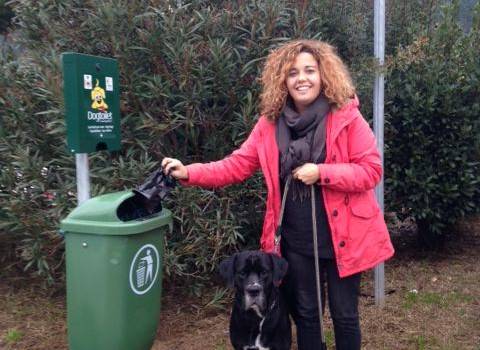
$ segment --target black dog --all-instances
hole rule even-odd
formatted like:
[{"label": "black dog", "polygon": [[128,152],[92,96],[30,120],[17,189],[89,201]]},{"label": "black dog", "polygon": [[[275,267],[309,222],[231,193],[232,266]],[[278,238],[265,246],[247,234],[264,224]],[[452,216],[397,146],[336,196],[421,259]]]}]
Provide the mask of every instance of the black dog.
[{"label": "black dog", "polygon": [[235,350],[289,350],[291,345],[291,327],[286,305],[279,290],[279,285],[287,270],[288,265],[286,261],[276,255],[264,253],[260,251],[245,251],[236,254],[220,263],[220,274],[225,278],[229,286],[235,287],[235,298],[230,321],[230,339]]}]

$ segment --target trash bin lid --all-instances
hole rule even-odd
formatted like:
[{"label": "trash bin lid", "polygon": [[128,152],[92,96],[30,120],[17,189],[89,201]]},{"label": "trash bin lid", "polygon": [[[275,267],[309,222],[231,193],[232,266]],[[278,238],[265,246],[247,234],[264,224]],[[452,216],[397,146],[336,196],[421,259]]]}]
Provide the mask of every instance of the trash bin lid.
[{"label": "trash bin lid", "polygon": [[172,215],[170,210],[164,208],[159,212],[152,215],[129,221],[122,221],[118,216],[117,210],[122,203],[135,195],[132,191],[123,191],[97,196],[86,201],[76,208],[62,221],[60,226],[63,231],[68,232],[108,235],[126,235],[142,233],[167,225],[172,226]]}]

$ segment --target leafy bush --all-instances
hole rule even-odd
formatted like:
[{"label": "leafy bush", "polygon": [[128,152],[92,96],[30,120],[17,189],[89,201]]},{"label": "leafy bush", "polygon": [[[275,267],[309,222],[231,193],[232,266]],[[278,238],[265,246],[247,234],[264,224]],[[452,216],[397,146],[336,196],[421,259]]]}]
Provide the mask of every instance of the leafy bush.
[{"label": "leafy bush", "polygon": [[[61,238],[57,233],[58,222],[76,205],[74,159],[66,150],[60,53],[68,51],[115,57],[119,60],[121,85],[122,151],[113,153],[99,152],[90,156],[93,195],[134,187],[158,166],[158,161],[165,155],[175,156],[187,162],[206,161],[225,156],[243,141],[255,122],[261,64],[270,49],[283,41],[300,37],[321,37],[323,32],[333,32],[334,25],[325,14],[327,7],[317,2],[272,1],[258,2],[217,1],[215,5],[208,1],[143,1],[108,1],[81,5],[75,1],[22,1],[11,1],[15,14],[15,31],[24,51],[17,59],[7,53],[1,58],[5,68],[0,74],[0,104],[4,134],[0,139],[2,244],[0,248],[10,255],[4,255],[29,271],[38,273],[52,281],[63,272],[63,251]],[[170,205],[175,214],[175,230],[167,239],[166,264],[167,277],[201,275],[214,269],[219,259],[242,244],[257,246],[263,215],[264,190],[260,176],[255,176],[244,185],[215,191],[192,189],[177,190]]]},{"label": "leafy bush", "polygon": [[[0,259],[12,268],[22,268],[29,274],[39,274],[50,282],[61,281],[63,266],[63,241],[57,232],[58,224],[76,204],[74,157],[66,150],[62,81],[60,53],[70,51],[117,58],[120,67],[122,146],[121,152],[99,152],[89,155],[93,195],[135,187],[156,167],[163,156],[175,156],[186,162],[207,161],[221,158],[240,145],[256,121],[259,89],[258,81],[263,59],[274,46],[294,38],[318,38],[332,42],[349,65],[357,84],[364,115],[371,118],[374,63],[372,59],[372,3],[358,0],[318,1],[174,1],[162,0],[82,2],[71,0],[15,0],[8,2],[14,11],[15,45],[21,45],[20,55],[5,49],[0,54],[0,179]],[[263,217],[265,191],[260,174],[243,184],[213,191],[183,188],[175,190],[167,206],[173,210],[175,221],[173,233],[168,236],[165,256],[167,280],[173,281],[176,276],[200,278],[212,271],[223,256],[245,245],[256,247]],[[389,45],[386,50],[393,55],[387,109],[391,126],[387,140],[387,178],[393,177],[387,202],[396,210],[413,207],[405,194],[417,194],[414,182],[404,182],[404,159],[412,156],[407,149],[412,139],[397,136],[404,131],[397,122],[414,112],[408,93],[404,91],[403,77],[408,76],[412,85],[431,88],[434,83],[447,84],[436,88],[438,99],[449,91],[452,104],[444,115],[471,116],[479,108],[455,102],[465,100],[451,85],[451,78],[460,78],[449,65],[444,67],[449,73],[443,80],[434,78],[420,82],[424,72],[439,72],[442,66],[434,47],[440,40],[428,40],[431,47],[425,54],[434,54],[437,70],[424,70],[421,62],[410,62],[403,58],[404,50]],[[433,27],[411,19],[427,18],[436,1],[421,1],[418,9],[407,6],[408,2],[394,2],[388,13],[387,23],[396,24],[387,31],[387,37],[396,37],[406,47],[416,47],[412,40]],[[468,93],[474,91],[465,84],[479,75],[466,75],[472,66],[469,58],[451,57],[459,64],[465,63],[463,79],[456,85]],[[455,130],[463,130],[459,123],[451,121],[452,134],[449,145],[456,145]],[[472,50],[465,42],[452,51],[459,53],[462,48]],[[416,26],[404,32],[404,23],[415,22]],[[462,183],[468,192],[471,187],[466,178]],[[436,108],[422,109],[423,113],[440,111]],[[473,152],[461,156],[469,158]]]},{"label": "leafy bush", "polygon": [[479,132],[480,98],[480,68],[478,61],[480,46],[478,26],[465,36],[457,23],[458,7],[454,5],[442,8],[442,19],[431,33],[421,33],[411,45],[399,48],[393,60],[387,79],[387,101],[386,110],[388,121],[386,138],[388,142],[386,184],[391,209],[415,218],[418,226],[421,243],[429,247],[438,246],[456,221],[469,213],[477,211],[480,197],[480,167],[477,144]]}]

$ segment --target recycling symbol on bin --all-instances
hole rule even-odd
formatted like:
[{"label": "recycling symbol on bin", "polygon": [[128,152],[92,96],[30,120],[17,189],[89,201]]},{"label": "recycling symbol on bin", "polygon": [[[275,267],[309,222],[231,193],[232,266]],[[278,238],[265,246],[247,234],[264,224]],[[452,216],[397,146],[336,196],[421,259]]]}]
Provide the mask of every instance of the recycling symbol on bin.
[{"label": "recycling symbol on bin", "polygon": [[159,254],[157,249],[151,244],[146,244],[139,249],[132,260],[130,267],[130,273],[129,277],[130,281],[130,286],[134,293],[141,295],[147,293],[154,284],[156,280],[159,268]]}]

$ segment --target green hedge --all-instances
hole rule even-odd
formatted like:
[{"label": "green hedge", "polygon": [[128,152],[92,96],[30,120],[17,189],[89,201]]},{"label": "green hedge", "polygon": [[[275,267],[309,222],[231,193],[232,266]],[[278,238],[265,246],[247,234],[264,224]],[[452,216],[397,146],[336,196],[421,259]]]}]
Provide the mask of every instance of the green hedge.
[{"label": "green hedge", "polygon": [[473,30],[467,35],[463,35],[462,28],[457,24],[458,6],[450,6],[443,9],[442,18],[431,31],[422,33],[407,47],[399,49],[388,75],[386,98],[388,102],[386,108],[387,119],[386,186],[388,190],[389,208],[406,216],[413,216],[418,224],[420,243],[425,246],[434,247],[441,245],[447,233],[452,233],[453,225],[467,214],[477,212],[480,204],[480,160],[478,150],[480,105],[480,43],[478,19]]},{"label": "green hedge", "polygon": [[[288,1],[106,1],[83,4],[73,0],[10,1],[15,14],[14,20],[17,42],[23,47],[19,56],[5,51],[0,58],[3,68],[0,72],[0,246],[2,259],[29,273],[39,274],[52,283],[63,275],[63,239],[57,234],[58,223],[76,204],[74,158],[66,149],[60,54],[67,51],[114,57],[119,61],[121,85],[122,151],[113,153],[99,152],[91,155],[92,195],[135,187],[156,167],[163,156],[174,156],[188,162],[218,159],[235,149],[245,138],[256,120],[259,89],[258,79],[263,59],[272,48],[291,38],[319,38],[333,43],[351,68],[356,81],[364,115],[371,120],[374,62],[372,58],[372,7],[365,1]],[[235,250],[247,246],[256,247],[263,217],[265,191],[261,175],[256,175],[245,184],[214,191],[178,188],[166,205],[175,212],[175,229],[167,239],[166,264],[167,279],[205,276],[214,269],[220,259]],[[417,20],[428,17],[433,5],[414,8],[403,2],[388,9],[387,40],[397,42],[403,46],[388,44],[387,51],[391,56],[387,80],[387,148],[386,159],[387,187],[387,208],[419,217],[408,200],[414,191],[400,191],[401,187],[413,188],[400,170],[407,170],[402,161],[411,156],[405,148],[413,141],[396,123],[407,115],[412,119],[416,115],[406,91],[404,76],[410,76],[412,86],[437,84],[436,100],[451,92],[451,100],[465,101],[462,91],[449,87],[456,76],[453,71],[441,79],[426,78],[421,63],[405,61],[405,53],[425,34],[434,52],[437,44],[427,26]],[[478,96],[477,107],[460,103],[449,105],[448,114],[462,115],[464,122],[478,111]],[[469,124],[452,130],[452,140],[444,147],[454,147]],[[437,114],[443,104],[434,109],[423,107],[421,116],[426,120]],[[478,172],[460,183],[472,187],[478,179]],[[465,67],[466,81],[478,80],[478,71],[471,72]],[[469,139],[461,142],[469,157],[474,151]],[[451,214],[452,222],[467,211],[463,209]],[[470,50],[471,58],[476,51],[471,47],[463,46],[457,50]],[[456,26],[449,24],[447,32],[457,34]],[[432,158],[424,152],[425,169]],[[450,158],[450,152],[437,155]],[[425,199],[433,194],[425,192]],[[479,125],[470,125],[472,131]]]}]

